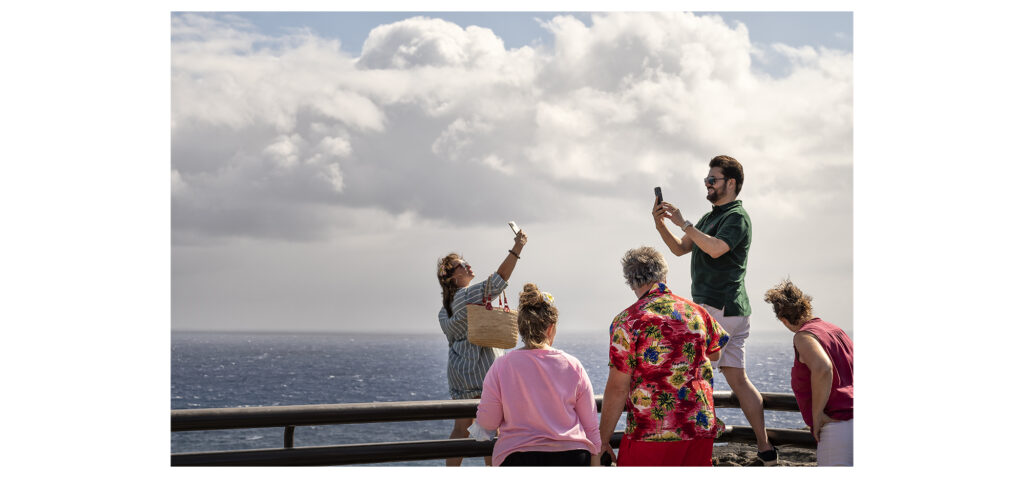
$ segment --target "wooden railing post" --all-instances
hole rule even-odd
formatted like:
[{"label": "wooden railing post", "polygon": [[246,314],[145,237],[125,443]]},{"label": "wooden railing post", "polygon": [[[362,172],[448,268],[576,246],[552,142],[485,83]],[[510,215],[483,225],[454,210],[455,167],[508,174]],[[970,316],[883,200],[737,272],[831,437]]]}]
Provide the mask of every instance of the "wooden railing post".
[{"label": "wooden railing post", "polygon": [[284,434],[284,448],[293,448],[294,444],[294,432],[295,426],[286,426]]}]

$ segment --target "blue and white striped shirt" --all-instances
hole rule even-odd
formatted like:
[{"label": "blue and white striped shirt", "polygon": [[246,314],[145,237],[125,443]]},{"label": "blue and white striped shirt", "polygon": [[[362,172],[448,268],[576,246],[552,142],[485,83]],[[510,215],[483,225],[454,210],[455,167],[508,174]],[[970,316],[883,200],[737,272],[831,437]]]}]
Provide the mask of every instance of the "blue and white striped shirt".
[{"label": "blue and white striped shirt", "polygon": [[442,330],[445,334],[449,344],[448,365],[447,372],[450,392],[452,399],[469,399],[481,395],[483,382],[488,370],[496,358],[505,354],[502,349],[477,346],[467,341],[468,327],[466,304],[482,302],[486,284],[489,283],[489,291],[493,299],[505,289],[508,284],[497,273],[493,273],[486,280],[458,290],[454,295],[451,306],[453,314],[450,318],[444,307],[439,310],[438,319]]}]

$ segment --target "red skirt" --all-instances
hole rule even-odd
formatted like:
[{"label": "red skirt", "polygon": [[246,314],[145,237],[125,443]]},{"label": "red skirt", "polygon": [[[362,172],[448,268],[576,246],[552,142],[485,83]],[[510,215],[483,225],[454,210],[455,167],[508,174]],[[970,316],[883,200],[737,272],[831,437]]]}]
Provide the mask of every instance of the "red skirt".
[{"label": "red skirt", "polygon": [[623,436],[617,456],[617,466],[712,466],[713,438],[694,439],[669,442],[654,442],[634,441]]}]

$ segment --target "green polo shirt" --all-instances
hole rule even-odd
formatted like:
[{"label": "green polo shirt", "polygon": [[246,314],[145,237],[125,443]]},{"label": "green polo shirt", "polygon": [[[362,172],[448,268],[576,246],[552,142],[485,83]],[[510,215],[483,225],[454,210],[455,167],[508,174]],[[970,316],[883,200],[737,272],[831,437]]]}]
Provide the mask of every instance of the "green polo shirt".
[{"label": "green polo shirt", "polygon": [[742,201],[737,200],[721,206],[715,206],[696,223],[695,227],[702,232],[723,241],[729,245],[730,250],[715,260],[694,244],[691,254],[691,293],[694,302],[724,309],[724,316],[751,316],[751,310],[744,282],[749,248],[751,243],[751,220],[742,206]]}]

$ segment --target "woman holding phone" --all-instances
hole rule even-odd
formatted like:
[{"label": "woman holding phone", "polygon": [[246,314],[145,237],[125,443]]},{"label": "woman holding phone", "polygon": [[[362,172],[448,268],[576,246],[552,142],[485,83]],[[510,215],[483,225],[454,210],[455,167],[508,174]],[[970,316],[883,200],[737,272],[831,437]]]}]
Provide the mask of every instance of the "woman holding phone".
[{"label": "woman holding phone", "polygon": [[[484,378],[495,359],[504,353],[501,349],[477,346],[468,341],[468,325],[466,304],[482,302],[486,290],[494,297],[504,290],[528,238],[520,229],[515,237],[514,244],[497,270],[482,281],[472,284],[475,275],[471,266],[459,254],[451,253],[438,260],[437,277],[442,289],[442,306],[438,314],[439,324],[447,339],[449,347],[447,374],[451,399],[465,399],[480,398],[482,391]],[[468,428],[473,424],[474,418],[456,419],[450,439],[469,437]],[[462,457],[446,459],[446,466],[461,466]],[[490,456],[484,459],[490,466]]]}]

